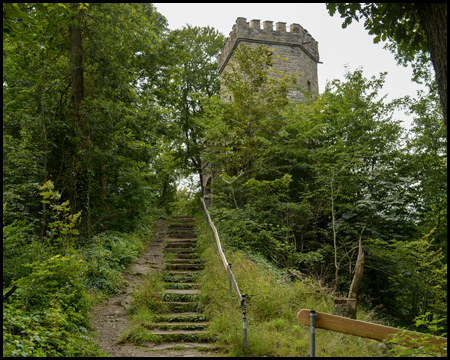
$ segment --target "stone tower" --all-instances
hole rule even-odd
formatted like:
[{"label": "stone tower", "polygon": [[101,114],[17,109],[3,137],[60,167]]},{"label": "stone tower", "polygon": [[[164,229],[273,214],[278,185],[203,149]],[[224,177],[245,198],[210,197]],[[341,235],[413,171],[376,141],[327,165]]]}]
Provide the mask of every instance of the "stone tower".
[{"label": "stone tower", "polygon": [[[245,18],[239,16],[217,59],[219,76],[227,70],[227,66],[232,60],[233,52],[240,44],[244,44],[254,48],[262,44],[266,46],[272,53],[273,65],[274,70],[282,71],[289,75],[294,74],[297,81],[295,85],[289,90],[288,97],[291,102],[298,102],[304,100],[305,96],[299,89],[308,91],[318,94],[318,74],[317,65],[319,62],[318,42],[304,29],[298,24],[291,24],[289,33],[286,30],[286,23],[282,22],[278,22],[274,31],[273,21],[264,21],[262,29],[259,20],[251,20],[249,24]],[[202,180],[205,200],[210,203],[211,199],[211,193],[210,189],[214,176],[209,170],[208,164],[202,164],[203,171]]]},{"label": "stone tower", "polygon": [[298,24],[291,24],[289,33],[286,30],[286,23],[282,22],[276,23],[276,30],[273,29],[273,21],[264,21],[262,30],[260,20],[251,20],[249,24],[244,17],[238,17],[231,32],[218,57],[218,71],[220,76],[227,68],[227,64],[231,61],[234,51],[240,44],[244,44],[254,48],[262,44],[266,46],[272,53],[273,63],[273,68],[278,71],[282,71],[289,75],[296,74],[297,84],[289,90],[288,98],[293,102],[303,101],[304,96],[297,88],[311,91],[318,94],[318,74],[317,65],[319,62],[318,42],[304,29]]}]

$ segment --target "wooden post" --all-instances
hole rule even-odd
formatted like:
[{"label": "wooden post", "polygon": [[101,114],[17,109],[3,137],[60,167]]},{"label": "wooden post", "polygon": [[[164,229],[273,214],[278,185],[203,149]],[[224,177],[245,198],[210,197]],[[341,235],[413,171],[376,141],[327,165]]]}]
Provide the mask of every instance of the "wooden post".
[{"label": "wooden post", "polygon": [[336,315],[353,319],[356,319],[357,307],[356,299],[348,299],[345,298],[341,299],[334,299],[334,305],[333,314]]}]

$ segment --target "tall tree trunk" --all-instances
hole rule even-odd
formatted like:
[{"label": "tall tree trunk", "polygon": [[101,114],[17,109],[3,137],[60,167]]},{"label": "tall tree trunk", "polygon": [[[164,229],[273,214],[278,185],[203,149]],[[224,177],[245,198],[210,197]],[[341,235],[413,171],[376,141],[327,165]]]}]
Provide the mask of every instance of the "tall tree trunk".
[{"label": "tall tree trunk", "polygon": [[[42,128],[44,143],[44,163],[43,167],[44,175],[44,183],[47,183],[47,166],[48,148],[46,132],[45,123],[45,49],[42,49],[42,76],[43,80],[42,101]],[[43,240],[46,227],[46,205],[43,201],[42,208],[42,223],[40,237],[40,242],[42,246]]]},{"label": "tall tree trunk", "polygon": [[79,129],[82,120],[80,114],[82,103],[84,96],[83,62],[82,43],[82,36],[80,20],[80,14],[78,14],[73,17],[78,23],[77,25],[73,24],[69,24],[70,36],[70,40],[71,76],[72,98],[74,109],[76,125]]},{"label": "tall tree trunk", "polygon": [[80,11],[72,17],[77,23],[69,24],[70,40],[71,78],[72,94],[71,92],[73,106],[75,130],[78,138],[77,147],[77,154],[75,158],[75,179],[76,179],[74,192],[75,196],[75,202],[74,207],[76,212],[82,211],[81,221],[79,226],[80,240],[84,241],[89,238],[90,218],[89,193],[90,191],[89,165],[90,161],[90,144],[89,125],[82,115],[81,111],[84,97],[83,56],[82,39],[81,18]]},{"label": "tall tree trunk", "polygon": [[427,37],[428,47],[435,72],[440,98],[444,119],[444,124],[447,133],[447,3],[436,3],[426,2],[416,4],[421,25],[423,28]]},{"label": "tall tree trunk", "polygon": [[100,199],[101,203],[104,203],[106,198],[107,190],[107,181],[106,164],[102,163],[100,167],[101,178],[101,182]]}]

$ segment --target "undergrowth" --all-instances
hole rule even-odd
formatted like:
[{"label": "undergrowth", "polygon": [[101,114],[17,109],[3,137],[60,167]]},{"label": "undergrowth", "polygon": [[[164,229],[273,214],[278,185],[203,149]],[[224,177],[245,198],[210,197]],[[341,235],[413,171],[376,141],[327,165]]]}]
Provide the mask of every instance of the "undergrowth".
[{"label": "undergrowth", "polygon": [[[259,255],[245,253],[228,248],[224,250],[227,261],[232,264],[232,269],[241,293],[247,295],[248,351],[244,351],[243,336],[242,311],[235,293],[229,298],[228,277],[216,251],[215,241],[203,215],[198,215],[197,220],[198,244],[205,263],[204,276],[199,280],[202,291],[202,299],[205,309],[205,314],[210,320],[209,334],[221,343],[226,344],[230,351],[229,356],[308,356],[310,349],[310,328],[297,322],[297,314],[302,308],[332,313],[333,303],[332,297],[321,292],[319,284],[311,279],[292,281],[279,269]],[[383,356],[383,350],[376,341],[325,330],[316,329],[316,356],[351,356]],[[357,319],[376,323],[371,312],[359,308]]]},{"label": "undergrowth", "polygon": [[[105,356],[93,339],[91,331],[90,311],[94,305],[104,298],[117,292],[122,283],[122,273],[126,264],[131,263],[145,247],[145,242],[152,238],[154,220],[150,218],[137,224],[135,232],[130,233],[108,232],[96,235],[86,243],[81,244],[77,242],[77,232],[75,228],[76,216],[71,215],[69,202],[60,203],[60,194],[53,190],[52,182],[48,182],[41,188],[44,199],[53,200],[49,207],[54,211],[53,222],[48,225],[51,230],[42,242],[28,235],[28,225],[24,222],[17,222],[3,227],[3,293],[9,296],[3,302],[3,356],[19,356],[26,357],[43,356],[47,357],[62,356]],[[3,209],[5,218],[6,208],[4,204]]]}]

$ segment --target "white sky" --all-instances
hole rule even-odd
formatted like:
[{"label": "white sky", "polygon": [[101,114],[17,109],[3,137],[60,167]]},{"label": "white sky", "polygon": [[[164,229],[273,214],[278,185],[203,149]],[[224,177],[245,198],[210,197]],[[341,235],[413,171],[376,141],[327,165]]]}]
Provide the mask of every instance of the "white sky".
[{"label": "white sky", "polygon": [[[374,44],[373,40],[374,36],[364,29],[363,22],[358,23],[354,21],[344,30],[341,26],[343,19],[336,13],[332,18],[328,13],[325,3],[304,4],[286,3],[227,3],[154,3],[158,11],[165,16],[172,30],[180,28],[187,24],[194,26],[212,26],[227,37],[238,17],[244,17],[249,21],[253,19],[268,20],[275,22],[285,22],[288,30],[291,23],[297,23],[307,30],[319,44],[320,60],[324,63],[318,65],[319,93],[324,91],[326,82],[335,79],[343,79],[345,63],[349,65],[351,71],[362,67],[364,76],[368,78],[374,75],[378,76],[380,72],[387,71],[386,82],[381,94],[388,94],[387,99],[389,100],[407,95],[415,96],[420,85],[411,82],[412,69],[397,66],[393,54],[383,48],[384,43]],[[404,120],[407,127],[410,121],[403,112],[396,112],[398,119]]]}]

